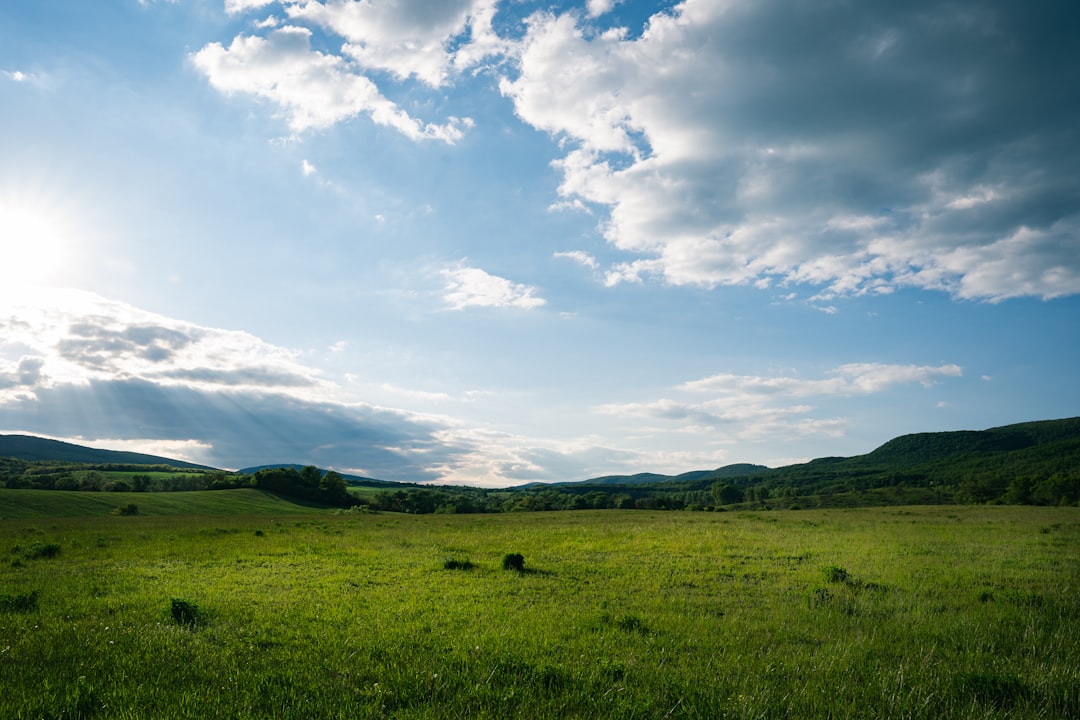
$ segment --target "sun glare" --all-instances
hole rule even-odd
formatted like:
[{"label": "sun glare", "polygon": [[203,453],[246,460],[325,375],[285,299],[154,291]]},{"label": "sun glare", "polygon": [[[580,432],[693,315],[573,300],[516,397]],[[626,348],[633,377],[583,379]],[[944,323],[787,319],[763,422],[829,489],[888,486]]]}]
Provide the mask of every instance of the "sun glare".
[{"label": "sun glare", "polygon": [[59,212],[43,206],[0,201],[0,266],[3,270],[3,282],[22,284],[46,283],[57,280],[64,266],[68,249],[69,233]]}]

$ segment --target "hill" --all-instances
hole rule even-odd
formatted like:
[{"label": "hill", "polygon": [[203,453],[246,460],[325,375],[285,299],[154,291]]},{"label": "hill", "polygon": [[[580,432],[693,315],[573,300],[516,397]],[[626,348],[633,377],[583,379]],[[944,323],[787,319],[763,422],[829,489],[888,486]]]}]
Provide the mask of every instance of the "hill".
[{"label": "hill", "polygon": [[[410,484],[382,480],[361,476],[340,473],[348,485],[352,486],[375,487],[399,487]],[[287,469],[300,470],[305,466],[301,464],[295,464],[281,463],[277,464],[260,465],[241,469],[236,472],[243,475],[252,475],[262,470],[277,469]],[[327,471],[322,470],[323,474]]]},{"label": "hill", "polygon": [[725,466],[712,470],[691,471],[677,475],[671,476],[653,473],[641,473],[630,475],[620,475],[602,476],[581,481],[549,484],[541,483],[532,483],[520,487],[526,488],[533,487],[559,487],[578,484],[591,486],[598,485],[642,485],[666,482],[682,482],[706,479],[711,480],[728,477],[738,477],[756,474],[770,470],[766,466],[744,463]]},{"label": "hill", "polygon": [[10,457],[30,461],[46,461],[68,463],[134,465],[165,465],[181,469],[206,470],[215,469],[210,467],[173,459],[140,453],[97,449],[60,441],[25,435],[0,435],[0,457]]}]

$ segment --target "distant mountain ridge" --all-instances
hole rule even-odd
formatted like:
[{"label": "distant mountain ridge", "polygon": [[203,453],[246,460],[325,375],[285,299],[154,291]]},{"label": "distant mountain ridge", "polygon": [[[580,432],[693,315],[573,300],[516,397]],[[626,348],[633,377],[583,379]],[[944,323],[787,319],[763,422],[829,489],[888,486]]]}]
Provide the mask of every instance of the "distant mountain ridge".
[{"label": "distant mountain ridge", "polygon": [[630,475],[614,475],[591,478],[586,480],[551,484],[547,483],[531,483],[523,487],[534,487],[543,485],[558,486],[575,484],[598,485],[634,485],[651,484],[663,482],[686,482],[704,479],[716,479],[728,477],[738,477],[759,474],[770,470],[767,466],[745,463],[738,463],[725,466],[712,470],[704,470],[690,471],[677,475],[672,476],[652,473],[641,473]]},{"label": "distant mountain ridge", "polygon": [[[760,486],[766,497],[795,490],[799,494],[832,494],[892,487],[952,489],[966,501],[984,502],[999,498],[1008,490],[1010,497],[1072,497],[1075,491],[1066,489],[1080,477],[1080,417],[1028,422],[980,430],[916,433],[893,438],[867,454],[848,457],[821,457],[805,463],[774,468],[744,463],[708,470],[693,471],[671,476],[652,473],[603,476],[587,480],[552,483],[528,483],[509,490],[552,488],[578,494],[595,489],[608,493],[628,492],[636,496],[649,488],[669,494],[676,491],[706,489],[718,480],[740,487]],[[209,467],[153,455],[89,448],[65,442],[24,435],[0,435],[0,458],[94,464],[154,464],[190,469],[213,470]],[[344,476],[350,484],[398,486],[415,485],[355,476]],[[300,468],[299,463],[249,467],[239,472],[249,474],[265,468]],[[1010,482],[1021,478],[1034,488],[1030,494],[1023,483],[1010,491]],[[1035,485],[1045,480],[1048,484],[1040,491]]]},{"label": "distant mountain ridge", "polygon": [[96,464],[160,465],[184,469],[212,470],[216,468],[158,456],[133,452],[96,449],[61,441],[26,435],[0,435],[0,457],[11,457],[29,461],[45,461]]}]

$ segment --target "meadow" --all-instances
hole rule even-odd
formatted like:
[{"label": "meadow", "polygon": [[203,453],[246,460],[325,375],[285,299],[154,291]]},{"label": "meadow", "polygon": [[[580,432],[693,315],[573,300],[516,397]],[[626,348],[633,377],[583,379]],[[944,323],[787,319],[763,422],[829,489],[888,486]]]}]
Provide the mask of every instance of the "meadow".
[{"label": "meadow", "polygon": [[[0,718],[1080,718],[1080,508],[950,506],[743,513],[608,511],[413,516],[385,513],[275,512],[269,507],[243,515],[161,515],[9,518],[0,522]],[[524,571],[503,570],[506,553],[523,554]]]}]

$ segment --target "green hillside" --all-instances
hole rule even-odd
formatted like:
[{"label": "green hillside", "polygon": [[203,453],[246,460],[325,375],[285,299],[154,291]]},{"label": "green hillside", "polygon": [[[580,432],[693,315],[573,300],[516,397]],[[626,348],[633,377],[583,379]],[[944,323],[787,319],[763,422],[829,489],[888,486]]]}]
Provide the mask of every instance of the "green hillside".
[{"label": "green hillside", "polygon": [[44,461],[68,463],[145,465],[163,465],[179,468],[210,470],[214,468],[173,459],[133,452],[105,450],[86,447],[70,443],[26,435],[0,435],[0,457],[11,457],[31,461]]}]

